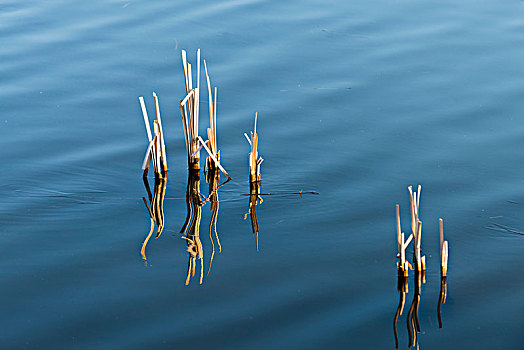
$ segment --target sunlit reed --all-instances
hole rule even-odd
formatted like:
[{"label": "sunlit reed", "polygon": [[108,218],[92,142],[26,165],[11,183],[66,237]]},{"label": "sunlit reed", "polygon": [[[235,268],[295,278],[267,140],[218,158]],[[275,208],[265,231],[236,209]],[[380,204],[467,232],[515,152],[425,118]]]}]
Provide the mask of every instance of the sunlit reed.
[{"label": "sunlit reed", "polygon": [[251,147],[251,150],[249,154],[249,180],[251,183],[260,181],[261,177],[260,172],[260,167],[262,162],[264,158],[258,157],[258,145],[257,122],[257,113],[255,113],[254,128],[252,132],[251,131],[249,137],[245,132],[244,135]]},{"label": "sunlit reed", "polygon": [[197,71],[195,88],[193,85],[192,66],[187,60],[187,55],[185,50],[182,50],[182,61],[185,81],[186,95],[183,99],[179,100],[179,104],[183,126],[189,169],[200,170],[200,153],[198,149],[198,136],[200,92],[200,48],[197,51]]},{"label": "sunlit reed", "polygon": [[230,176],[220,163],[220,151],[218,150],[216,134],[216,109],[217,89],[215,86],[214,101],[212,96],[210,79],[208,74],[206,60],[204,63],[209,99],[210,128],[207,129],[208,140],[204,141],[199,135],[199,126],[200,82],[200,49],[197,49],[197,72],[195,85],[193,85],[192,66],[187,60],[187,54],[185,50],[182,50],[182,61],[184,72],[186,95],[183,99],[179,100],[180,111],[182,119],[189,169],[200,170],[200,151],[203,147],[209,155],[206,160],[207,167],[218,167],[230,180]]},{"label": "sunlit reed", "polygon": [[167,164],[166,149],[165,144],[161,118],[158,98],[155,92],[153,92],[156,119],[153,122],[154,138],[151,132],[149,119],[143,97],[141,95],[139,98],[144,121],[149,142],[144,159],[142,164],[143,176],[147,176],[151,161],[153,163],[154,171],[156,177],[164,177],[168,171]]},{"label": "sunlit reed", "polygon": [[399,209],[399,205],[397,203],[396,208],[397,232],[397,238],[398,252],[397,257],[400,259],[397,263],[397,267],[399,276],[407,277],[409,269],[413,269],[410,263],[406,260],[406,256],[405,252],[407,247],[411,241],[414,235],[410,235],[406,241],[404,239],[405,235],[403,231],[402,233],[401,226]]},{"label": "sunlit reed", "polygon": [[420,201],[421,185],[419,185],[417,193],[412,191],[412,186],[409,186],[408,188],[410,199],[411,223],[413,239],[413,248],[414,264],[417,271],[421,271],[426,269],[426,265],[425,256],[421,255],[422,224],[419,218],[419,207]]},{"label": "sunlit reed", "polygon": [[448,259],[448,241],[444,241],[443,225],[443,221],[440,217],[439,219],[439,223],[440,241],[440,247],[441,269],[441,275],[442,277],[446,277],[447,275]]}]

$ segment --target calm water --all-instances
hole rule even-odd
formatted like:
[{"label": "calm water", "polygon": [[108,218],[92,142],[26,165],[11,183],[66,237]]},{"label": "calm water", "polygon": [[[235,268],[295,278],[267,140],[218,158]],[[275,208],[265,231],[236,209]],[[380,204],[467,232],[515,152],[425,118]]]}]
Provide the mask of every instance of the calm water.
[{"label": "calm water", "polygon": [[[524,3],[517,1],[286,1],[216,1],[212,3],[169,1],[4,1],[0,2],[0,125],[2,157],[0,196],[0,279],[0,348],[199,348],[210,349],[325,348],[394,349],[393,321],[399,298],[396,288],[395,204],[400,203],[404,232],[409,228],[407,185],[423,184],[420,216],[424,224],[422,248],[428,259],[426,282],[421,289],[419,346],[423,349],[522,349],[524,345],[524,236],[513,231],[524,231],[524,98]],[[188,262],[187,245],[179,233],[186,216],[187,169],[178,102],[184,95],[180,51],[186,48],[193,63],[196,49],[201,48],[214,84],[218,86],[218,139],[223,164],[234,179],[219,190],[220,204],[217,227],[222,247],[207,275],[212,250],[207,228],[211,215],[209,203],[202,208],[203,284],[199,284],[199,264],[195,276],[185,285]],[[170,169],[166,188],[164,233],[147,246],[147,264],[140,256],[140,247],[149,230],[149,215],[140,197],[146,196],[140,168],[147,141],[137,97],[143,95],[152,114],[152,90],[159,94]],[[249,206],[246,131],[251,130],[254,112],[259,113],[260,153],[262,157],[262,192],[272,192],[256,207],[260,227],[258,252],[247,214]],[[438,328],[437,309],[440,288],[438,218],[443,217],[450,251],[447,299],[441,310],[443,329]],[[415,293],[411,273],[405,309],[397,324],[400,348],[408,347],[407,312]],[[201,134],[209,123],[202,117]],[[208,194],[202,177],[201,191]]]}]

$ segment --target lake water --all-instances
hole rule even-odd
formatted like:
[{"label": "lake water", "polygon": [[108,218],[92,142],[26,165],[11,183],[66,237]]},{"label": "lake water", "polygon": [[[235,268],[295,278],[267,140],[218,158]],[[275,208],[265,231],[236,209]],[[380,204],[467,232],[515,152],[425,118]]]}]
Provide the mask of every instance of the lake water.
[{"label": "lake water", "polygon": [[[226,1],[204,2],[156,1],[7,1],[0,2],[0,145],[2,152],[0,218],[0,297],[0,349],[144,348],[263,349],[313,349],[324,348],[395,349],[393,321],[399,300],[396,265],[395,204],[400,203],[403,231],[409,231],[408,185],[422,184],[420,215],[423,225],[422,248],[427,260],[426,282],[420,288],[418,347],[425,349],[524,349],[524,218],[524,3],[520,1]],[[218,190],[220,200],[217,227],[222,252],[216,252],[208,275],[212,244],[209,238],[210,202],[202,207],[200,236],[203,247],[203,277],[200,285],[200,260],[186,287],[189,254],[180,230],[186,218],[187,161],[178,102],[185,94],[180,53],[185,48],[192,63],[200,47],[214,85],[218,86],[218,142],[223,164],[234,179]],[[143,95],[152,116],[154,90],[159,95],[169,166],[164,205],[165,226],[161,236],[148,242],[145,261],[139,252],[150,228],[150,217],[141,197],[147,197],[140,166],[148,143],[137,97]],[[252,129],[254,111],[258,112],[259,153],[263,158],[261,192],[268,193],[257,206],[259,252],[249,219],[248,145],[242,133]],[[444,232],[450,251],[446,302],[441,307],[442,329],[437,316],[440,288],[438,218],[444,218]],[[405,308],[397,323],[400,349],[409,347],[407,316],[414,294],[414,273],[410,272]],[[206,104],[202,104],[201,135],[208,124]],[[207,196],[207,186],[202,175],[200,188]]]}]

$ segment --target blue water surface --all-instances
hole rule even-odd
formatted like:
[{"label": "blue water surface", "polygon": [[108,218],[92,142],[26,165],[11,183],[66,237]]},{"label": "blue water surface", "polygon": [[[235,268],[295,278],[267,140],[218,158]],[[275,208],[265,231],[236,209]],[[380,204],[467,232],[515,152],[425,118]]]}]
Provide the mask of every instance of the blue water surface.
[{"label": "blue water surface", "polygon": [[[393,321],[398,302],[396,260],[395,204],[400,204],[403,231],[410,231],[407,185],[422,184],[420,215],[423,224],[422,248],[428,265],[420,299],[418,345],[424,349],[522,349],[524,322],[524,138],[524,4],[520,1],[211,1],[7,1],[0,2],[0,143],[2,158],[0,193],[0,326],[0,349],[155,348],[252,349],[395,349]],[[216,252],[208,275],[212,246],[208,233],[210,203],[202,206],[203,281],[200,285],[200,265],[186,287],[188,264],[187,242],[179,232],[186,216],[187,161],[178,101],[185,96],[181,49],[194,64],[198,47],[206,60],[213,86],[218,86],[217,124],[222,163],[234,179],[219,189],[220,205],[217,228],[222,250]],[[150,226],[150,218],[141,198],[147,195],[139,169],[148,143],[137,97],[143,95],[153,116],[153,90],[159,95],[169,168],[164,205],[165,227],[160,238],[149,241],[146,262],[139,253]],[[255,110],[258,114],[259,152],[263,159],[262,182],[263,202],[257,206],[259,251],[249,220],[248,145],[242,133],[252,130]],[[450,251],[446,303],[441,306],[443,328],[438,328],[437,311],[440,289],[438,218],[442,216]],[[397,323],[400,348],[408,347],[407,313],[415,294],[411,271],[405,309]],[[203,102],[200,133],[208,127],[207,106]],[[201,192],[207,196],[207,186],[202,175]]]}]

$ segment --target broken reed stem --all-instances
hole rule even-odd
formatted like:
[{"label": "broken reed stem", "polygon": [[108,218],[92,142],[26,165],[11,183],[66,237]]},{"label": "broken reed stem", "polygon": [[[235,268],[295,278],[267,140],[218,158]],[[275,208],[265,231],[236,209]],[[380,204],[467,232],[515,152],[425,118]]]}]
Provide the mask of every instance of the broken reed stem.
[{"label": "broken reed stem", "polygon": [[253,132],[250,133],[251,137],[249,137],[244,132],[244,135],[248,141],[251,147],[251,151],[249,154],[249,164],[250,174],[249,178],[251,183],[260,181],[261,177],[260,172],[260,166],[264,159],[258,156],[258,144],[257,123],[257,111],[255,114],[254,128]]},{"label": "broken reed stem", "polygon": [[214,105],[213,100],[210,80],[207,68],[206,60],[204,60],[204,65],[207,84],[208,94],[209,113],[210,117],[210,127],[207,131],[211,150],[216,157],[217,148],[216,150],[216,138],[215,117],[215,113],[214,111],[216,107],[216,87],[215,90],[215,103]]},{"label": "broken reed stem", "polygon": [[167,156],[160,113],[158,97],[154,91],[153,93],[156,119],[153,122],[154,138],[151,132],[150,123],[143,97],[141,96],[138,98],[140,103],[149,143],[146,152],[142,165],[142,170],[144,170],[143,177],[147,176],[148,170],[152,161],[155,173],[155,177],[163,178],[167,172]]},{"label": "broken reed stem", "polygon": [[412,186],[408,186],[408,190],[410,199],[411,222],[413,238],[413,246],[414,264],[418,271],[423,271],[426,267],[425,260],[425,256],[421,256],[421,243],[422,227],[422,223],[419,219],[419,207],[420,201],[421,185],[419,185],[416,192],[412,192]]},{"label": "broken reed stem", "polygon": [[166,172],[167,170],[167,163],[164,136],[162,130],[163,130],[162,125],[158,99],[157,95],[154,91],[153,94],[156,116],[158,123],[160,131],[159,137],[160,135],[161,154],[163,171]]},{"label": "broken reed stem", "polygon": [[447,276],[448,256],[448,241],[444,241],[443,226],[443,222],[442,218],[439,218],[439,222],[440,242],[440,246],[441,268],[441,274],[442,278]]},{"label": "broken reed stem", "polygon": [[220,163],[220,152],[218,149],[216,135],[216,111],[217,89],[215,86],[214,95],[214,101],[212,96],[211,84],[206,62],[204,59],[204,66],[208,91],[209,116],[210,120],[210,126],[207,130],[208,141],[204,141],[200,136],[197,137],[200,145],[194,152],[199,152],[202,147],[205,149],[209,156],[206,159],[205,167],[206,165],[211,173],[218,168],[227,176],[228,180],[232,179]]},{"label": "broken reed stem", "polygon": [[412,268],[410,264],[406,260],[405,250],[411,241],[414,235],[410,235],[406,241],[405,238],[405,234],[401,231],[400,214],[399,210],[399,206],[397,203],[396,208],[397,231],[397,235],[398,255],[399,261],[397,265],[399,276],[408,277],[408,272],[410,267]]},{"label": "broken reed stem", "polygon": [[188,160],[188,165],[190,169],[200,170],[200,154],[198,148],[199,105],[200,66],[200,48],[197,51],[197,78],[196,87],[193,89],[193,81],[191,65],[187,61],[187,55],[185,50],[182,50],[182,61],[184,73],[186,92],[185,98],[179,101],[182,120]]},{"label": "broken reed stem", "polygon": [[199,136],[198,135],[198,139],[202,147],[208,152],[209,156],[214,162],[215,165],[227,176],[230,181],[231,179],[231,178],[227,172],[220,163],[218,159],[213,155],[212,151],[208,148],[206,144],[207,144],[209,140],[207,141],[203,141],[203,139]]},{"label": "broken reed stem", "polygon": [[397,233],[397,237],[398,253],[399,261],[397,265],[399,275],[408,277],[408,270],[406,265],[405,254],[404,233],[401,230],[400,215],[399,210],[399,206],[397,203],[396,208]]}]

